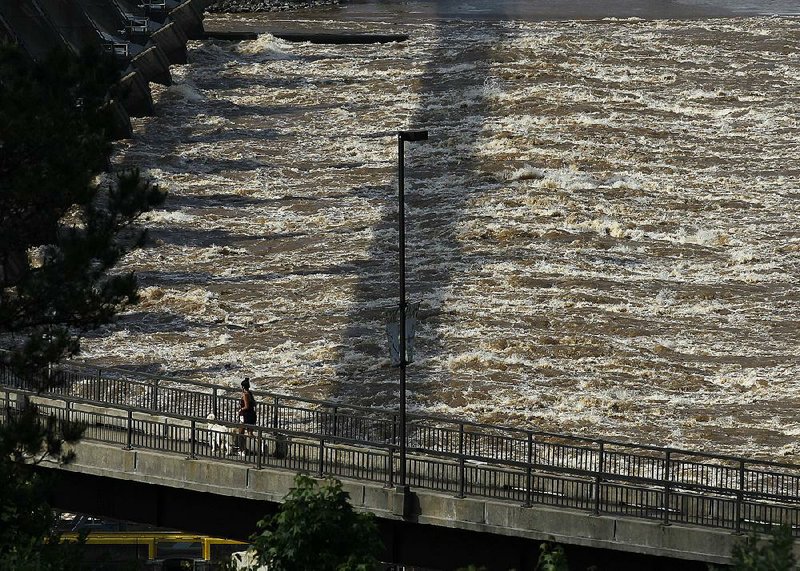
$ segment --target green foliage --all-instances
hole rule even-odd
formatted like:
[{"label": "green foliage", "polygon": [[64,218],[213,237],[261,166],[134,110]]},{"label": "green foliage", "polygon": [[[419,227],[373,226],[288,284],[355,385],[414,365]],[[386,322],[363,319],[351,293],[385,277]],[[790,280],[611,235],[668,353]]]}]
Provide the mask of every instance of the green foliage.
[{"label": "green foliage", "polygon": [[107,95],[118,74],[110,60],[90,51],[78,58],[65,51],[57,51],[41,64],[31,64],[15,48],[0,46],[0,335],[13,336],[15,355],[10,361],[18,375],[36,383],[51,364],[79,351],[79,338],[85,331],[110,321],[121,308],[137,301],[137,283],[133,274],[113,274],[111,270],[124,254],[141,243],[142,232],[132,226],[136,216],[164,201],[165,194],[141,177],[135,169],[111,175],[105,173],[110,163],[112,122]]},{"label": "green foliage", "polygon": [[761,541],[756,533],[752,533],[736,544],[732,551],[733,564],[731,568],[736,571],[787,571],[796,569],[796,561],[793,551],[794,540],[790,526],[781,526],[773,530],[768,541]]},{"label": "green foliage", "polygon": [[329,478],[321,487],[315,479],[301,474],[296,477],[295,486],[288,494],[278,514],[266,517],[258,523],[260,531],[251,538],[260,564],[267,564],[272,571],[305,571],[311,569],[319,571],[365,571],[377,568],[378,559],[382,546],[372,515],[356,512],[348,502],[349,494],[343,490],[341,482]]},{"label": "green foliage", "polygon": [[[112,272],[115,265],[124,254],[141,242],[142,232],[133,226],[136,216],[164,200],[164,194],[133,170],[109,175],[112,125],[109,103],[109,88],[119,76],[110,59],[90,51],[77,58],[66,50],[54,52],[45,62],[33,63],[13,46],[0,45],[0,343],[13,351],[2,355],[18,377],[39,391],[55,381],[49,374],[52,364],[79,351],[79,338],[85,331],[111,320],[123,306],[137,301],[135,276]],[[67,463],[74,457],[64,444],[76,442],[82,436],[83,428],[43,416],[28,402],[21,410],[6,410],[0,420],[0,564],[0,569],[57,570],[79,568],[76,550],[59,543],[47,497],[50,482],[35,466],[46,459]]]},{"label": "green foliage", "polygon": [[548,542],[540,543],[540,553],[537,564],[536,571],[568,571],[568,566],[567,559],[562,546],[558,545],[554,547]]},{"label": "green foliage", "polygon": [[60,544],[60,535],[54,531],[54,516],[46,497],[50,482],[49,478],[33,468],[47,457],[65,464],[74,460],[74,452],[65,450],[64,443],[74,444],[82,437],[84,427],[73,423],[60,422],[53,418],[41,416],[36,406],[29,402],[25,402],[22,410],[5,410],[5,423],[0,428],[0,480],[3,484],[0,488],[0,569],[65,570],[80,568],[80,552],[71,545]]}]

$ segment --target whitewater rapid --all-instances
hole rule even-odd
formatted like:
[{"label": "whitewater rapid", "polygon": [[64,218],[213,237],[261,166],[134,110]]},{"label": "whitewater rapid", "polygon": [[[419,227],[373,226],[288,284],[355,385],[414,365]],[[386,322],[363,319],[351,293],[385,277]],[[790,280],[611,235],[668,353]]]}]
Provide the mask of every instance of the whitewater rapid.
[{"label": "whitewater rapid", "polygon": [[[141,303],[83,341],[82,361],[234,387],[247,375],[257,389],[385,407],[397,407],[398,371],[389,366],[383,312],[397,303],[396,130],[426,127],[430,140],[406,145],[407,297],[423,304],[408,384],[410,409],[489,422],[791,461],[800,453],[798,326],[800,311],[798,201],[800,190],[800,21],[796,18],[736,18],[682,21],[619,20],[543,22],[350,22],[350,30],[407,32],[408,42],[352,46],[285,43],[268,34],[238,44],[211,40],[190,43],[189,64],[172,68],[173,86],[154,86],[157,116],[135,120],[135,137],[117,145],[116,165],[139,165],[170,192],[165,206],[144,218],[151,232],[148,245],[126,257],[120,269],[137,271],[142,289]],[[265,29],[266,15],[216,16],[218,27]]]}]

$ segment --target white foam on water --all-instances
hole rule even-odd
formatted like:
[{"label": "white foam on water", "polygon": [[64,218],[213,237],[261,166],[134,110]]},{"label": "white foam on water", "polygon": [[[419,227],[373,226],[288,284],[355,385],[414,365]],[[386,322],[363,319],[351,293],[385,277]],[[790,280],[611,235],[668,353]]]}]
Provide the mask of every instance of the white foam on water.
[{"label": "white foam on water", "polygon": [[279,60],[286,59],[295,59],[297,56],[291,53],[291,46],[288,42],[279,39],[268,33],[258,35],[257,39],[244,41],[239,42],[235,49],[238,53],[249,56],[259,56],[271,59]]},{"label": "white foam on water", "polygon": [[[796,164],[800,59],[786,56],[798,23],[787,19],[740,19],[728,21],[668,21],[410,24],[405,29],[416,41],[363,47],[283,43],[267,35],[240,44],[191,43],[190,65],[174,67],[175,88],[154,88],[159,119],[136,119],[137,139],[120,143],[117,162],[140,164],[171,192],[165,207],[146,216],[152,243],[126,257],[120,269],[139,272],[143,302],[86,340],[84,358],[101,364],[133,363],[234,387],[245,373],[261,388],[353,403],[395,406],[397,397],[396,372],[388,365],[382,310],[397,303],[396,130],[428,127],[430,140],[406,144],[407,285],[409,298],[423,300],[415,363],[409,369],[409,408],[524,426],[739,453],[795,455],[793,416],[784,405],[799,394],[795,319],[800,301],[796,198],[800,181],[788,165]],[[231,27],[258,26],[264,15],[225,16]],[[782,41],[765,45],[763,31]],[[380,23],[357,24],[375,31]]]},{"label": "white foam on water", "polygon": [[184,100],[188,102],[197,103],[203,102],[206,98],[198,89],[196,86],[189,82],[183,83],[174,83],[168,87],[161,97],[166,100],[171,99],[177,99]]},{"label": "white foam on water", "polygon": [[185,224],[190,223],[196,220],[195,215],[180,211],[164,211],[154,210],[143,215],[142,219],[150,224],[168,224],[181,223]]},{"label": "white foam on water", "polygon": [[545,172],[543,169],[534,167],[527,164],[522,167],[506,174],[506,178],[511,181],[522,180],[539,180],[545,178]]},{"label": "white foam on water", "polygon": [[726,232],[719,230],[707,228],[691,229],[681,228],[675,238],[675,242],[683,244],[693,244],[707,246],[723,246],[729,243],[730,238]]}]

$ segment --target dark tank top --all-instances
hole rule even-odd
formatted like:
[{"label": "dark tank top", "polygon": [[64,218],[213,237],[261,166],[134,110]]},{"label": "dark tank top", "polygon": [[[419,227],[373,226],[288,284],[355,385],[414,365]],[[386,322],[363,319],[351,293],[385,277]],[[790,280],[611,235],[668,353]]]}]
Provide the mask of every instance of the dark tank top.
[{"label": "dark tank top", "polygon": [[243,408],[247,405],[248,400],[250,404],[250,408],[243,411],[243,417],[244,423],[249,424],[256,424],[256,419],[255,400],[250,390],[246,391],[248,398],[246,399],[243,397],[240,401],[240,407]]}]

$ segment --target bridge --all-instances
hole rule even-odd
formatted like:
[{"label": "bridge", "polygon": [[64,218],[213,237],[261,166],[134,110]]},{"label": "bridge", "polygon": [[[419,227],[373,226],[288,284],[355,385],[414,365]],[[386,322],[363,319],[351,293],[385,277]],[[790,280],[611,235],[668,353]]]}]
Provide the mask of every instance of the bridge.
[{"label": "bridge", "polygon": [[[717,563],[730,563],[730,550],[741,534],[787,524],[795,536],[800,535],[800,470],[795,465],[468,422],[451,418],[412,414],[407,417],[406,487],[399,485],[399,426],[396,412],[255,391],[259,422],[240,455],[232,447],[217,444],[237,437],[219,431],[237,429],[238,394],[228,388],[68,366],[50,372],[56,387],[38,394],[6,368],[0,366],[2,421],[25,405],[26,397],[37,404],[41,413],[84,424],[87,428],[75,464],[56,468],[64,473],[62,488],[56,495],[57,507],[245,540],[256,529],[253,523],[275,508],[290,489],[296,472],[341,479],[356,508],[377,515],[399,561],[422,557],[421,551],[435,552],[445,536],[469,535],[468,545],[511,545],[509,567],[518,566],[533,541],[552,540],[566,544]],[[440,535],[432,544],[429,526],[436,526]]]}]

